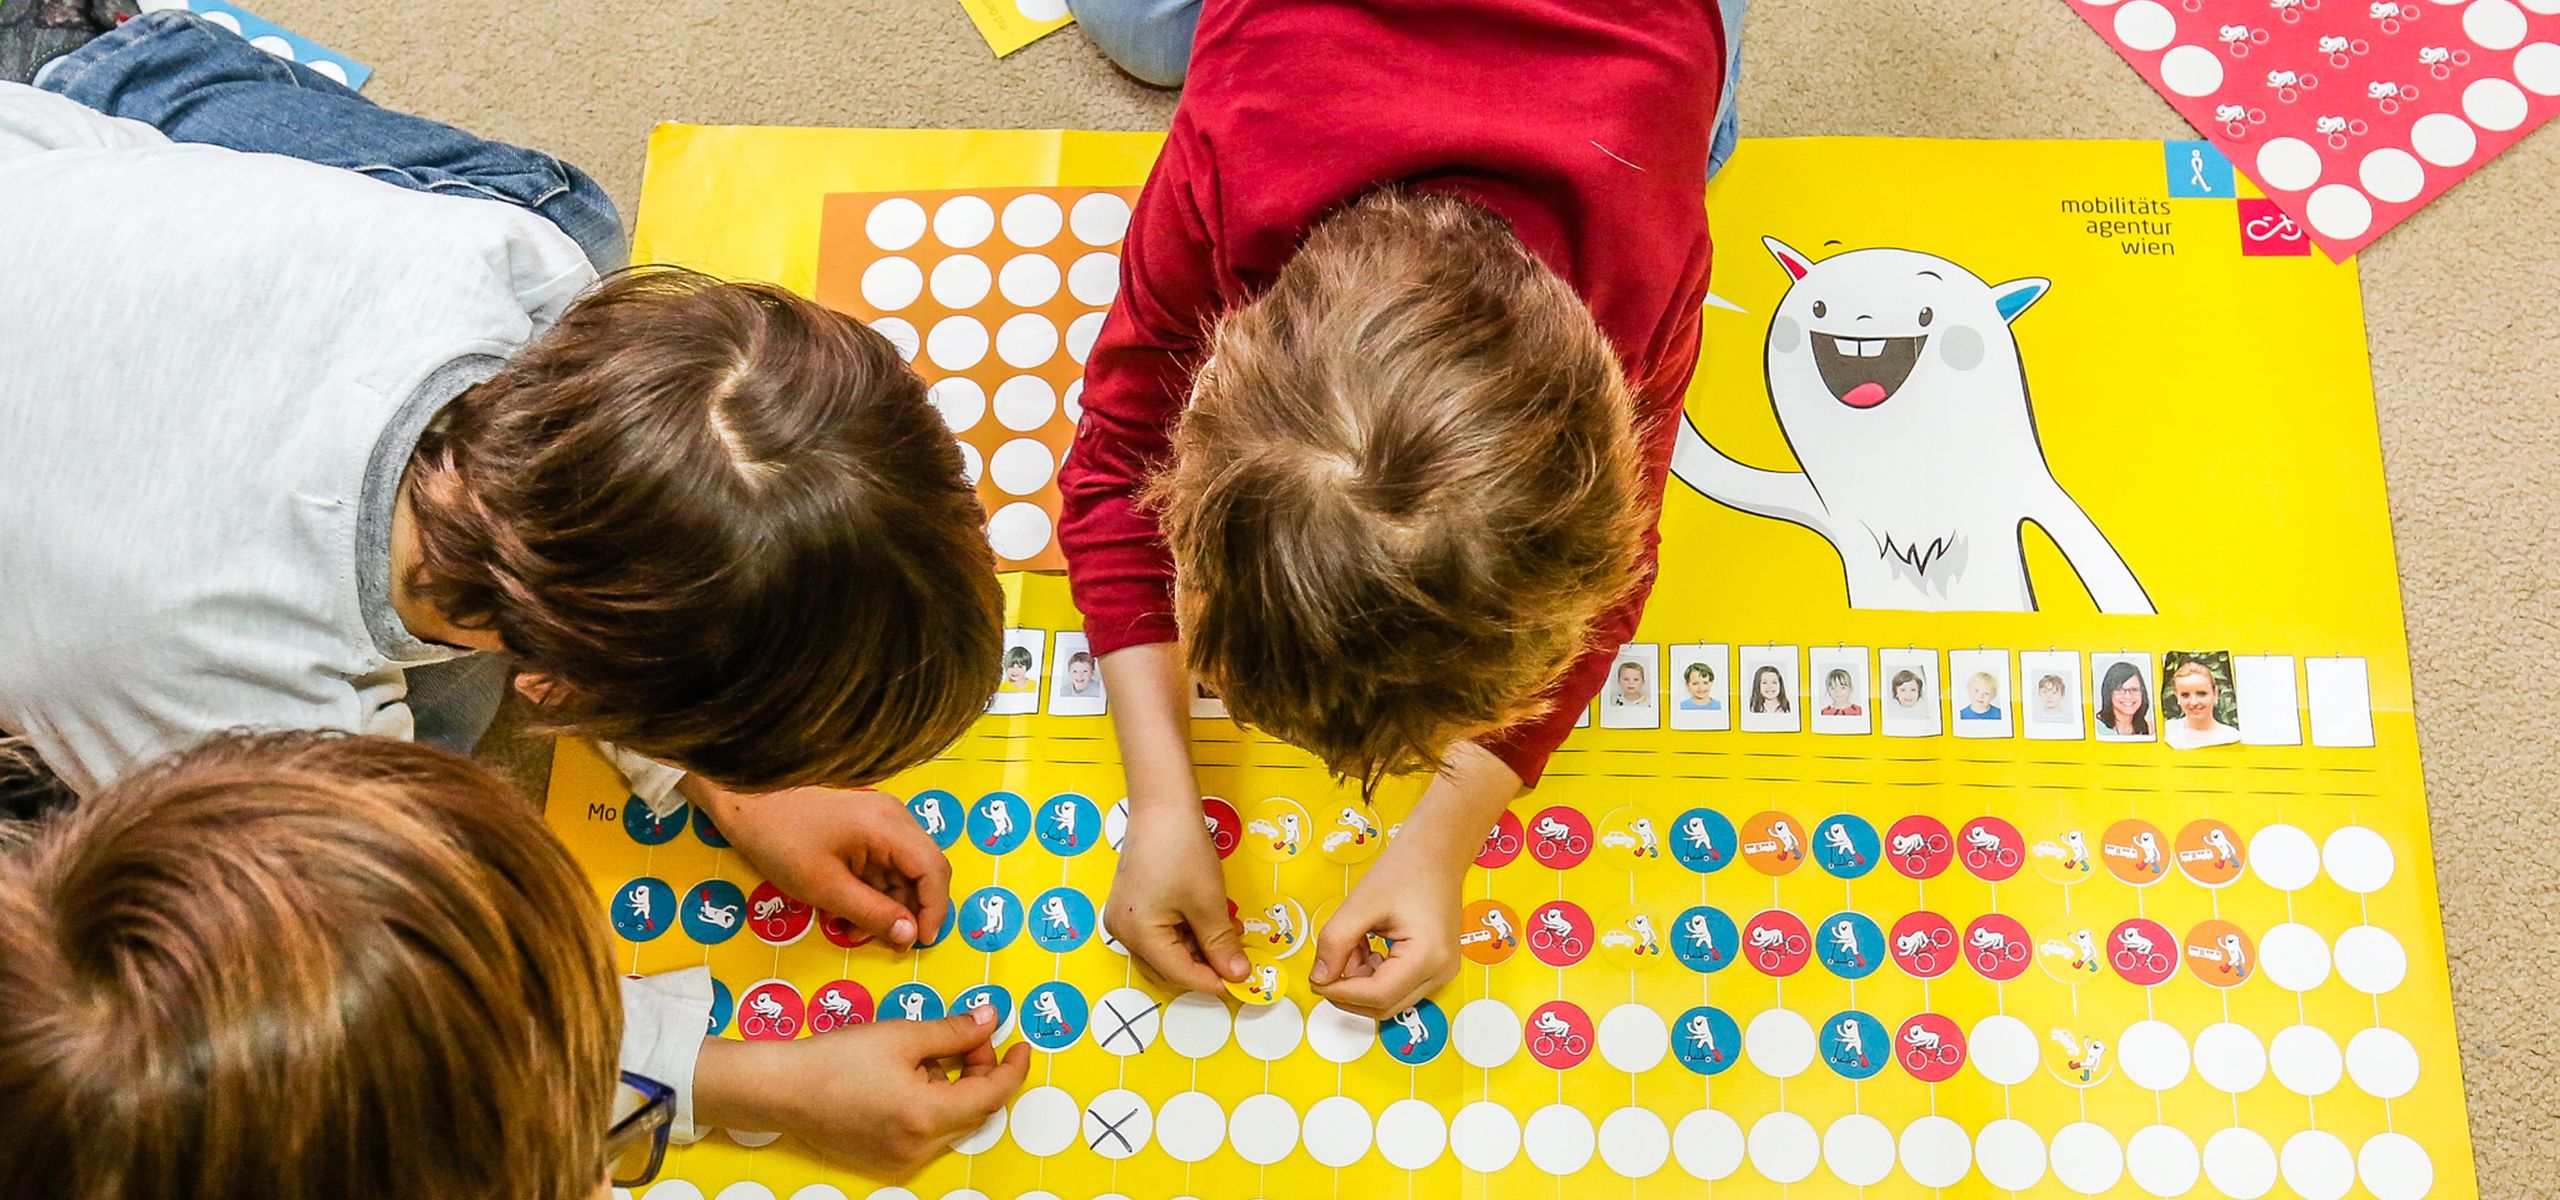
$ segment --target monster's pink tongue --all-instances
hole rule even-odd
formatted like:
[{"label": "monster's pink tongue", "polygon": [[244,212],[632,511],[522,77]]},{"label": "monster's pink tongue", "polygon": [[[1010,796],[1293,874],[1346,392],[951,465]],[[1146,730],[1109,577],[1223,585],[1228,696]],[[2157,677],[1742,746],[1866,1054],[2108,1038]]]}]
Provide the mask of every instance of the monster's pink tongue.
[{"label": "monster's pink tongue", "polygon": [[1846,394],[1840,397],[1841,402],[1851,407],[1861,409],[1871,408],[1884,402],[1890,394],[1888,390],[1880,384],[1871,381],[1859,384]]}]

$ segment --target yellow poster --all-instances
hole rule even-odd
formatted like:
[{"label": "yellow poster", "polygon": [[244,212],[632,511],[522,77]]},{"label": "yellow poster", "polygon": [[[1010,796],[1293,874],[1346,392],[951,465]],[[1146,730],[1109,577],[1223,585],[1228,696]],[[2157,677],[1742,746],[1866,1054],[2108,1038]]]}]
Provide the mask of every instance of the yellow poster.
[{"label": "yellow poster", "polygon": [[[2197,142],[1748,141],[1708,196],[1719,242],[1701,360],[1664,505],[1660,583],[1590,720],[1484,843],[1462,924],[1463,973],[1425,1006],[1375,1024],[1312,1002],[1301,947],[1412,805],[1413,786],[1389,787],[1369,810],[1302,756],[1199,708],[1194,730],[1210,818],[1247,934],[1282,967],[1278,1004],[1153,993],[1093,926],[1112,873],[1124,791],[1103,695],[1079,672],[1080,624],[1056,575],[1008,575],[1013,633],[991,714],[940,761],[887,785],[949,849],[958,917],[946,940],[914,957],[751,922],[621,936],[621,967],[641,973],[708,963],[725,987],[720,1036],[784,1037],[985,1002],[1038,1051],[1027,1090],[996,1122],[888,1197],[1564,1196],[1811,1195],[2433,1197],[2475,1196],[2355,269],[2311,257]],[[1115,191],[1141,182],[1155,141],[1140,135],[663,128],[654,143],[638,238],[641,257],[817,290],[822,221],[875,200]],[[695,820],[651,821],[590,752],[564,745],[549,811],[611,912],[636,885],[722,901],[760,881]],[[879,1188],[790,1143],[716,1133],[672,1156],[650,1199],[874,1196]]]}]

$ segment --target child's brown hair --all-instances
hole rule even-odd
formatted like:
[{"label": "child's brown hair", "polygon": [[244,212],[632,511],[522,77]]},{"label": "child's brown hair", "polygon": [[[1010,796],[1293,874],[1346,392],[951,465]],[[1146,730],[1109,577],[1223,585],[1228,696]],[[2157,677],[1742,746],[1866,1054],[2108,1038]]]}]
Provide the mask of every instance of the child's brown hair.
[{"label": "child's brown hair", "polygon": [[1633,589],[1648,519],[1632,400],[1614,352],[1581,299],[1488,212],[1453,197],[1376,191],[1318,225],[1266,294],[1221,320],[1175,436],[1175,462],[1149,484],[1176,562],[1178,615],[1190,668],[1224,696],[1235,716],[1318,754],[1333,770],[1373,786],[1386,773],[1435,766],[1452,740],[1491,732],[1536,714],[1586,641],[1593,618]]},{"label": "child's brown hair", "polygon": [[68,1200],[329,1200],[357,1196],[587,1200],[602,1189],[621,1017],[593,891],[530,804],[486,772],[442,750],[378,739],[309,734],[223,737],[130,775],[0,852],[0,1115],[0,1195]]},{"label": "child's brown hair", "polygon": [[1001,595],[979,505],[953,436],[890,341],[860,323],[779,288],[659,268],[620,273],[578,304],[552,330],[445,409],[429,427],[409,468],[422,559],[412,585],[459,626],[496,631],[524,669],[551,677],[555,728],[615,742],[745,791],[875,782],[937,754],[981,712],[1001,650]]}]

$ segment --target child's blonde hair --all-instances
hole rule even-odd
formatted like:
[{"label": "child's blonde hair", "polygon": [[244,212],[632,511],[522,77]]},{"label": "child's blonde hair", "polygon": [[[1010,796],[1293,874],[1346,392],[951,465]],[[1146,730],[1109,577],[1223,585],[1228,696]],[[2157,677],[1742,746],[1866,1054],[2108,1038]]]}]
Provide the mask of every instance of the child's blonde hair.
[{"label": "child's blonde hair", "polygon": [[1149,485],[1177,567],[1177,607],[1189,668],[1223,694],[1235,716],[1316,753],[1335,771],[1372,786],[1387,773],[1435,766],[1452,740],[1491,732],[1537,714],[1585,644],[1595,617],[1632,590],[1649,520],[1632,398],[1614,352],[1578,295],[1488,212],[1452,197],[1376,191],[1318,225],[1265,294],[1221,320],[1175,437],[1174,463]]},{"label": "child's blonde hair", "polygon": [[0,1195],[65,1200],[319,1200],[358,1196],[587,1200],[602,1188],[621,1018],[593,891],[531,805],[471,763],[436,749],[374,739],[302,734],[224,737],[129,776],[0,851],[0,1125],[12,1143],[0,1157]]}]

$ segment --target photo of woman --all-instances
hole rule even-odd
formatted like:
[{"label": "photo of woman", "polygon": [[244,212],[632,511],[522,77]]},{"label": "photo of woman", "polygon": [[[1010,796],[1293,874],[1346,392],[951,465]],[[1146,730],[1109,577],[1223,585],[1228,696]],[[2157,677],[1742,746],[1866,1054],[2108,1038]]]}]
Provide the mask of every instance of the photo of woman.
[{"label": "photo of woman", "polygon": [[2092,698],[2098,735],[2101,740],[2150,740],[2152,736],[2150,697],[2142,663],[2119,659],[2103,670],[2099,688]]},{"label": "photo of woman", "polygon": [[1864,715],[1863,708],[1857,702],[1854,694],[1855,682],[1849,670],[1836,668],[1829,671],[1825,678],[1825,686],[1827,702],[1820,715],[1828,717],[1856,717]]},{"label": "photo of woman", "polygon": [[1748,710],[1754,714],[1791,713],[1793,709],[1786,694],[1784,679],[1778,668],[1772,665],[1763,665],[1754,674],[1748,702]]},{"label": "photo of woman", "polygon": [[2241,740],[2239,728],[2223,719],[2227,715],[2236,717],[2236,703],[2225,683],[2229,669],[2227,652],[2164,655],[2163,693],[2177,705],[2178,717],[2163,723],[2162,738],[2172,749],[2189,750],[2232,744]]},{"label": "photo of woman", "polygon": [[1682,674],[1684,694],[1677,706],[1682,711],[1708,712],[1721,710],[1723,706],[1714,689],[1716,676],[1713,667],[1703,660],[1689,663]]}]

